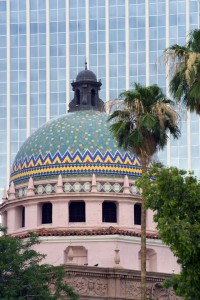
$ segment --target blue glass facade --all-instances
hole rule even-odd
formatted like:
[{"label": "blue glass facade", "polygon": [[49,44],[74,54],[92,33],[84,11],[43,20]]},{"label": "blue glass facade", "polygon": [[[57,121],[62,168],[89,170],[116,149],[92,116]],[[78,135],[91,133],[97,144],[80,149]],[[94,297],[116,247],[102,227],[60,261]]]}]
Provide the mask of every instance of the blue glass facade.
[{"label": "blue glass facade", "polygon": [[6,42],[10,42],[10,62],[7,61],[7,64],[10,64],[10,74],[6,74],[10,76],[10,137],[11,141],[10,146],[11,159],[14,159],[15,154],[19,147],[26,137],[26,0],[10,1],[10,40]]},{"label": "blue glass facade", "polygon": [[[130,87],[133,82],[139,82],[143,84],[152,84],[156,83],[166,91],[168,76],[166,67],[162,59],[163,50],[168,46],[176,43],[184,45],[189,31],[199,26],[199,0],[52,0],[0,0],[0,189],[8,184],[8,170],[20,146],[29,135],[49,119],[67,112],[67,106],[72,95],[70,91],[70,83],[84,67],[85,60],[87,60],[90,69],[97,74],[97,78],[101,79],[102,85],[100,96],[102,100],[111,100],[117,98],[120,92]],[[200,175],[200,168],[196,162],[200,159],[199,126],[199,118],[194,114],[188,115],[183,109],[181,112],[182,120],[181,124],[182,134],[179,141],[170,141],[170,146],[159,154],[160,160],[167,164],[176,165],[182,168],[195,170],[196,174]]]},{"label": "blue glass facade", "polygon": [[105,100],[106,74],[106,53],[105,42],[106,38],[105,25],[105,0],[104,0],[96,2],[97,1],[91,1],[91,4],[89,8],[89,26],[90,30],[89,35],[89,51],[90,55],[89,60],[93,70],[97,76],[97,78],[100,78],[102,83],[101,94],[101,98]]},{"label": "blue glass facade", "polygon": [[118,97],[118,91],[125,89],[125,78],[126,74],[125,69],[126,56],[125,41],[125,7],[123,1],[110,1],[109,10],[109,35],[110,39],[109,44],[109,56],[110,90],[110,98],[113,99]]},{"label": "blue glass facade", "polygon": [[7,74],[6,69],[7,71],[7,62],[6,60],[7,56],[6,45],[7,47],[6,36],[6,1],[0,1],[0,30],[1,34],[0,39],[0,183],[1,187],[6,185],[6,172],[7,164],[6,166],[7,156],[7,148],[6,144],[7,138],[7,99],[6,94],[7,94],[6,90]]},{"label": "blue glass facade", "polygon": [[30,3],[30,110],[31,112],[30,117],[30,121],[31,133],[40,126],[46,121],[46,8],[45,1],[31,0]]},{"label": "blue glass facade", "polygon": [[145,0],[140,1],[131,1],[129,11],[129,23],[130,51],[130,83],[136,82],[140,82],[142,84],[146,85],[146,34],[145,30],[146,26],[145,11]]},{"label": "blue glass facade", "polygon": [[[80,70],[82,70],[85,63],[86,57],[86,14],[85,1],[78,0],[72,1],[74,0],[70,0],[69,11],[69,38],[70,48],[69,52],[70,60],[70,77],[72,80],[76,78],[76,76]],[[71,95],[72,97],[72,93],[71,91]]]},{"label": "blue glass facade", "polygon": [[49,31],[50,31],[49,35],[50,43],[50,116],[53,117],[62,114],[66,112],[66,8],[65,1],[51,0],[49,3],[49,19],[50,27]]}]

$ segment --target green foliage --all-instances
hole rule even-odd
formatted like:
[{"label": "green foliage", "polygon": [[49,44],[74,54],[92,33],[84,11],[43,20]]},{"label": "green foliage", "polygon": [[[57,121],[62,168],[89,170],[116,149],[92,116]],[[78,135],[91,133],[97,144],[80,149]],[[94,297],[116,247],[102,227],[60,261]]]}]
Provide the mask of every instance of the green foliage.
[{"label": "green foliage", "polygon": [[110,115],[108,120],[114,120],[115,123],[111,123],[110,129],[119,146],[136,154],[140,157],[150,158],[158,149],[162,149],[166,144],[169,131],[173,136],[174,138],[178,138],[180,132],[177,123],[178,116],[172,108],[172,101],[165,96],[160,88],[156,85],[145,87],[136,83],[134,85],[134,89],[123,92],[120,96],[124,101],[123,110],[116,110]]},{"label": "green foliage", "polygon": [[[200,29],[196,29],[191,31],[188,38],[188,42],[185,46],[181,46],[176,44],[171,46],[165,50],[167,60],[170,64],[170,70],[174,69],[170,83],[170,91],[175,99],[179,101],[183,101],[187,108],[188,108],[192,111],[196,111],[197,114],[200,114]],[[174,68],[172,67],[172,63],[174,63]]]},{"label": "green foliage", "polygon": [[172,286],[178,295],[183,297],[188,300],[195,300],[200,299],[200,242],[200,182],[191,173],[175,168],[165,168],[162,166],[155,166],[149,173],[144,175],[137,183],[138,187],[143,189],[143,196],[146,200],[146,208],[151,208],[154,212],[154,220],[157,224],[158,233],[163,242],[168,245],[171,250],[176,257],[178,262],[182,268],[181,273],[172,277],[171,279],[166,282],[166,286]]},{"label": "green foliage", "polygon": [[34,250],[34,246],[39,243],[38,237],[31,232],[30,235],[26,240],[19,239],[6,234],[5,228],[0,228],[0,232],[4,233],[0,238],[0,300],[21,300],[25,299],[32,300],[47,300],[66,299],[75,300],[79,299],[78,295],[67,285],[64,283],[65,269],[61,266],[56,267],[48,264],[42,264],[42,261],[45,255],[41,254]]}]

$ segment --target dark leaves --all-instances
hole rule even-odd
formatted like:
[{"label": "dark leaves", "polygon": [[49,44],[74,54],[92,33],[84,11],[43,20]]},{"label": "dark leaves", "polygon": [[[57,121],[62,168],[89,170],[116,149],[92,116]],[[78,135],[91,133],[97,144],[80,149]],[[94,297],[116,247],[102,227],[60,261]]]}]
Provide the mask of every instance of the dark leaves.
[{"label": "dark leaves", "polygon": [[200,263],[199,259],[200,253],[200,183],[192,174],[188,174],[186,171],[175,168],[165,168],[161,166],[155,166],[150,172],[138,180],[138,187],[144,190],[143,195],[146,200],[146,207],[152,209],[155,213],[154,220],[157,224],[158,233],[163,242],[166,243],[177,258],[182,267],[180,275],[174,276],[167,284],[173,287],[178,295],[183,297],[187,300],[196,299],[200,299],[200,292],[199,288],[200,284]]},{"label": "dark leaves", "polygon": [[77,300],[78,296],[72,289],[65,284],[63,280],[65,275],[65,271],[62,266],[56,267],[46,264],[42,264],[42,261],[45,255],[41,254],[34,250],[33,246],[39,243],[38,237],[34,234],[30,232],[30,236],[26,241],[7,235],[6,234],[5,229],[0,229],[0,231],[4,231],[4,235],[0,237],[0,299],[8,300],[19,300],[23,299],[36,300],[50,300],[63,299],[62,297],[68,295],[70,300]]}]

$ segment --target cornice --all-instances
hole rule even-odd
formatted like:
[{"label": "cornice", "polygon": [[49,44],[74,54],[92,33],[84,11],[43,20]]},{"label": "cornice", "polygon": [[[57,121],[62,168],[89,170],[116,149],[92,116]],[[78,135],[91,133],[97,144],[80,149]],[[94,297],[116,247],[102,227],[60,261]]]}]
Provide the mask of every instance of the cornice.
[{"label": "cornice", "polygon": [[[111,226],[107,228],[91,229],[92,230],[86,229],[80,229],[82,230],[74,229],[59,230],[57,229],[42,229],[34,230],[35,233],[40,237],[51,237],[74,236],[78,237],[85,236],[100,236],[117,235],[122,236],[137,237],[141,237],[141,233],[133,230],[127,230],[114,227]],[[154,233],[148,233],[147,231],[147,236],[146,234],[147,239],[159,240],[158,235]],[[19,238],[25,238],[29,237],[29,233],[27,232],[23,232],[25,233],[20,233],[15,235]]]}]

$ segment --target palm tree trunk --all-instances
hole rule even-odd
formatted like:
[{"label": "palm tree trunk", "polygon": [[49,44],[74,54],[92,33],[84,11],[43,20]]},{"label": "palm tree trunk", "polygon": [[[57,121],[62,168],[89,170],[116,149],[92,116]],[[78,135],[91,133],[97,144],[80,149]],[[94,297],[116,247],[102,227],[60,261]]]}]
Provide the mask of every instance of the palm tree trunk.
[{"label": "palm tree trunk", "polygon": [[[146,290],[146,212],[145,205],[145,200],[143,197],[142,201],[141,214],[141,300],[145,300],[147,299]],[[146,158],[143,154],[141,157],[141,161],[142,173],[143,174],[147,172],[146,163]]]}]

